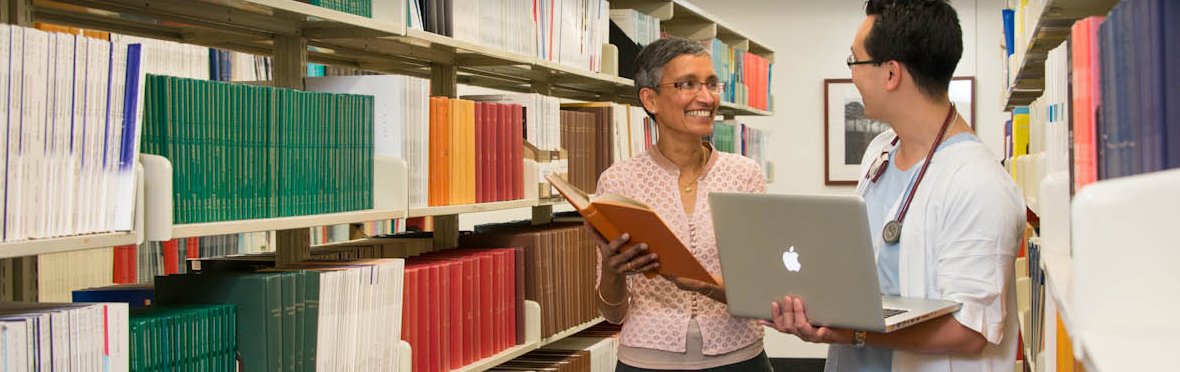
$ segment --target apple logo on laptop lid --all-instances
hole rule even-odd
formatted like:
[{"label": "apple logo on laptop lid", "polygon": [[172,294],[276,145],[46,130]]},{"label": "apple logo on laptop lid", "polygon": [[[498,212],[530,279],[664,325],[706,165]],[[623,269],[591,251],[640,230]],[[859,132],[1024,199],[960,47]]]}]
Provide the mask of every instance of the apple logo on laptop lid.
[{"label": "apple logo on laptop lid", "polygon": [[783,256],[782,257],[783,263],[787,270],[794,272],[797,272],[801,270],[801,264],[799,261],[799,254],[795,252],[794,246],[791,246],[788,251],[783,252]]}]

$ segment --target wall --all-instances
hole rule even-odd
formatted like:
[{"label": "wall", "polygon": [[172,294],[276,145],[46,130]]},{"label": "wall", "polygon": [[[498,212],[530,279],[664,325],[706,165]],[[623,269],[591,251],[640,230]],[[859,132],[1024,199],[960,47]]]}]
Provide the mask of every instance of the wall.
[{"label": "wall", "polygon": [[[738,118],[748,124],[772,131],[768,155],[774,163],[775,181],[768,187],[770,193],[852,193],[851,186],[825,186],[823,163],[823,79],[828,78],[850,79],[850,71],[845,64],[855,32],[864,17],[863,0],[741,0],[689,0],[731,26],[767,45],[776,52],[772,86],[775,99],[775,116]],[[1001,59],[1002,32],[1001,19],[1002,0],[951,0],[958,12],[964,36],[964,54],[954,76],[976,76],[976,132],[998,158],[1003,149],[1003,122],[1006,118],[1000,102],[1003,83]],[[826,355],[826,346],[804,343],[793,337],[768,329],[765,344],[770,357],[798,357],[821,358]]]},{"label": "wall", "polygon": [[[748,124],[773,131],[769,156],[774,163],[775,181],[769,188],[769,192],[843,193],[852,192],[852,187],[830,187],[824,185],[823,144],[823,79],[850,79],[850,71],[845,64],[855,32],[864,17],[863,0],[760,0],[756,1],[710,0],[689,0],[716,17],[776,51],[772,87],[775,98],[775,116],[739,118]],[[958,12],[964,36],[964,54],[954,76],[976,76],[976,117],[978,134],[996,155],[1002,153],[1003,123],[1000,100],[1002,81],[1002,68],[1000,54],[1002,0],[952,0]]]}]

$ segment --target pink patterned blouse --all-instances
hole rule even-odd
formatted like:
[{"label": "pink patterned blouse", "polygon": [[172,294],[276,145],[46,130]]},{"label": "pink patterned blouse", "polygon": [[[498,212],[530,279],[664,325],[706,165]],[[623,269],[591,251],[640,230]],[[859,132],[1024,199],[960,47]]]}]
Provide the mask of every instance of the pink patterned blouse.
[{"label": "pink patterned blouse", "polygon": [[[685,214],[678,190],[679,169],[657,150],[653,148],[645,153],[613,165],[599,177],[597,193],[616,193],[648,204],[658,213],[676,235],[703,264],[708,271],[719,276],[721,272],[711,213],[706,197],[711,192],[735,192],[764,193],[766,185],[762,170],[756,162],[740,155],[713,151],[698,184],[693,215]],[[702,336],[702,355],[717,355],[732,352],[762,340],[764,331],[756,322],[731,317],[726,305],[696,293],[678,289],[673,283],[659,276],[649,279],[642,275],[634,275],[628,278],[631,304],[624,322],[620,341],[621,345],[674,352],[685,352],[689,320],[696,317]],[[602,272],[600,256],[597,271]]]}]

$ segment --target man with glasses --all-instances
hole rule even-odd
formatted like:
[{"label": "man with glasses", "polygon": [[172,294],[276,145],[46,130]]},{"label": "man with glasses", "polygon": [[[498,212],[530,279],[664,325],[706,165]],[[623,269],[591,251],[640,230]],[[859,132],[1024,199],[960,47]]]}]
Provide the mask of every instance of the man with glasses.
[{"label": "man with glasses", "polygon": [[1013,371],[1017,336],[1012,270],[1025,222],[1023,201],[1014,183],[959,115],[948,98],[949,83],[962,53],[962,34],[956,12],[946,0],[868,0],[865,19],[858,30],[846,63],[852,71],[852,80],[864,99],[864,116],[888,123],[891,128],[874,139],[863,156],[857,193],[865,198],[877,261],[877,272],[882,294],[956,301],[963,306],[956,312],[887,334],[811,326],[803,302],[789,296],[771,305],[774,321],[763,323],[807,341],[830,344],[826,371]]},{"label": "man with glasses", "polygon": [[[612,166],[599,177],[597,194],[614,193],[649,204],[710,273],[721,274],[711,214],[705,199],[710,192],[765,192],[765,178],[758,164],[753,160],[739,155],[715,151],[703,138],[711,134],[723,87],[716,75],[709,55],[700,42],[680,38],[664,38],[650,44],[638,53],[635,83],[644,108],[656,123],[659,131],[658,141],[653,149]],[[658,258],[641,244],[625,249],[628,233],[609,243],[590,225],[585,224],[599,247],[598,308],[607,321],[623,324],[616,371],[689,370],[722,371],[772,371],[762,345],[763,331],[755,322],[731,317],[726,306],[725,288],[688,279],[660,276],[649,279],[639,274],[659,268]]]}]

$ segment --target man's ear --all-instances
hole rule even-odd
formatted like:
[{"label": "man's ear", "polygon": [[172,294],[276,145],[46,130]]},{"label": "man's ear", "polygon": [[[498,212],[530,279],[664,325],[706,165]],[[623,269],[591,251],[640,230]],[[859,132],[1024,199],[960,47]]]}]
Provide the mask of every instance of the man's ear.
[{"label": "man's ear", "polygon": [[640,89],[639,96],[640,100],[643,105],[645,109],[653,115],[657,114],[656,97],[657,93],[654,89],[645,87]]},{"label": "man's ear", "polygon": [[888,70],[888,74],[886,78],[885,87],[886,91],[893,91],[899,88],[903,79],[903,75],[905,74],[905,69],[898,61],[889,61],[885,63]]}]

